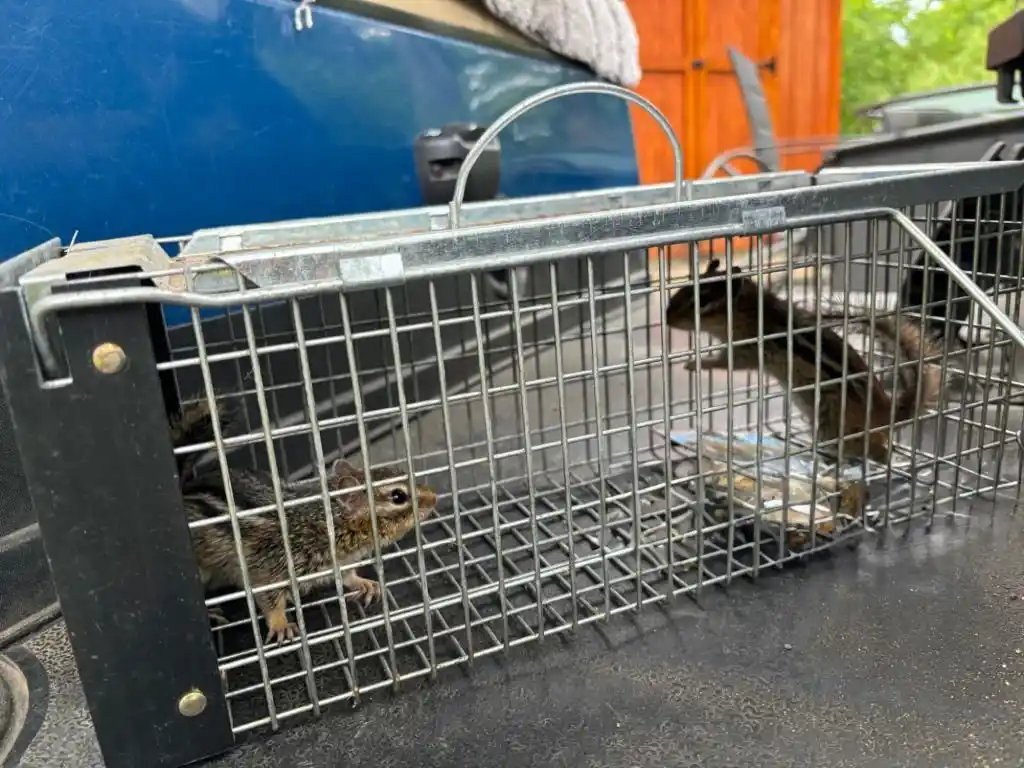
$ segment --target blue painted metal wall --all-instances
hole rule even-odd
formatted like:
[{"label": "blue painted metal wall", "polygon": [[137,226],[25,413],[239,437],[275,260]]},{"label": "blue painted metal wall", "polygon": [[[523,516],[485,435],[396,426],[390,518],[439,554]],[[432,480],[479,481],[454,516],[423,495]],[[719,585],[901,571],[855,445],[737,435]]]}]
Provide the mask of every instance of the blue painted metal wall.
[{"label": "blue painted metal wall", "polygon": [[[200,227],[409,207],[421,204],[411,143],[420,131],[454,121],[489,122],[520,99],[554,84],[593,78],[586,71],[317,7],[314,28],[296,33],[291,21],[295,4],[286,0],[105,0],[101,3],[71,3],[61,0],[7,0],[0,19],[0,258],[6,258],[56,233],[66,242],[77,228],[81,240],[147,233],[159,236],[186,234]],[[578,96],[542,107],[503,134],[502,193],[514,196],[628,185],[638,180],[626,104],[606,97]]]}]

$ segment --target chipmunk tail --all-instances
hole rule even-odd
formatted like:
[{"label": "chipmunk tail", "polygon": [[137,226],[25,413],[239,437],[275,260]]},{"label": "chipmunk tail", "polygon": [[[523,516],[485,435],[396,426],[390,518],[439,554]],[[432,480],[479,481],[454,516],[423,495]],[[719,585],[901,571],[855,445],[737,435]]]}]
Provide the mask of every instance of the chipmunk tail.
[{"label": "chipmunk tail", "polygon": [[891,317],[875,318],[875,331],[899,350],[898,362],[899,364],[895,416],[900,421],[909,419],[938,400],[941,387],[941,368],[933,360],[940,352],[939,348],[923,334],[913,321]]},{"label": "chipmunk tail", "polygon": [[[171,420],[170,426],[173,446],[177,448],[214,442],[215,438],[214,422],[209,403],[205,396],[183,406],[179,415]],[[217,418],[222,436],[236,424],[237,414],[229,403],[217,402]],[[178,472],[182,479],[191,476],[194,466],[205,451],[194,451],[177,455]]]}]

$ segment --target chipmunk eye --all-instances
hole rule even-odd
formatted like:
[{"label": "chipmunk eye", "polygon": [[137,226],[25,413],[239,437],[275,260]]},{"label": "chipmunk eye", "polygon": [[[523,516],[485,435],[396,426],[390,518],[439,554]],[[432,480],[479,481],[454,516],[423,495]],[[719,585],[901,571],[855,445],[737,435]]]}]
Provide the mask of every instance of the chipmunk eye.
[{"label": "chipmunk eye", "polygon": [[391,502],[396,505],[401,505],[407,503],[409,496],[403,489],[393,489],[390,495]]}]

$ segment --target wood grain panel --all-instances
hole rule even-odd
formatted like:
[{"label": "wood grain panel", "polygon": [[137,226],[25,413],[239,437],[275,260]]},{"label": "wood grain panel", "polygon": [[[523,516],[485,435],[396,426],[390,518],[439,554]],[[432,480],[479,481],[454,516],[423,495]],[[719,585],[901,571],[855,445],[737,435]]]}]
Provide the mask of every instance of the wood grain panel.
[{"label": "wood grain panel", "polygon": [[[776,133],[782,139],[814,138],[832,136],[839,132],[841,45],[841,0],[781,0],[783,23],[780,30],[779,53],[779,91],[776,103]],[[811,151],[786,156],[784,166],[787,170],[812,170],[820,163],[821,151]]]},{"label": "wood grain panel", "polygon": [[640,57],[642,69],[646,72],[660,73],[678,71],[689,66],[689,46],[686,38],[687,24],[687,2],[683,0],[630,0],[628,6],[634,18],[641,43]]},{"label": "wood grain panel", "polygon": [[[641,184],[652,184],[671,181],[673,177],[673,155],[668,138],[651,116],[641,109],[632,107],[633,126]],[[686,90],[685,80],[689,75],[679,72],[647,72],[637,89],[638,93],[651,101],[666,116],[683,145],[685,160],[686,148],[686,113],[684,101]]]},{"label": "wood grain panel", "polygon": [[[754,62],[766,62],[777,55],[778,38],[777,11],[779,0],[717,0],[707,16],[705,33],[702,37],[706,81],[700,118],[705,120],[701,134],[699,157],[702,170],[724,151],[738,147],[748,146],[751,142],[751,134],[740,90],[728,56],[728,48],[734,48]],[[776,74],[762,67],[760,74],[771,107],[773,102]],[[740,162],[735,165],[744,172],[754,172],[757,166]]]},{"label": "wood grain panel", "polygon": [[[638,89],[669,115],[684,144],[687,177],[697,177],[720,152],[751,144],[750,130],[736,81],[728,60],[727,47],[733,47],[755,61],[775,60],[775,71],[760,69],[777,137],[781,139],[803,139],[834,135],[839,125],[841,0],[627,0],[639,28],[645,78]],[[671,179],[671,158],[663,139],[647,117],[637,117],[635,130],[642,181],[649,183]],[[814,169],[820,160],[819,151],[783,156],[784,169]],[[736,163],[739,171],[755,171],[753,164]],[[703,67],[693,67],[699,59]]]}]

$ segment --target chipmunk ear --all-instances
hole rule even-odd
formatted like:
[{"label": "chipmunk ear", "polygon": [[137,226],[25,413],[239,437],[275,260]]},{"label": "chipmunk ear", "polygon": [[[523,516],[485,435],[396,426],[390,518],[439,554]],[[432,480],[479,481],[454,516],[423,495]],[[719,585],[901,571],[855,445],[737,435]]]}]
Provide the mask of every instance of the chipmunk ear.
[{"label": "chipmunk ear", "polygon": [[365,483],[362,471],[344,459],[338,459],[333,464],[331,470],[332,479],[339,489],[356,487]]},{"label": "chipmunk ear", "polygon": [[713,258],[709,262],[704,274],[705,276],[717,275],[738,274],[742,274],[742,269],[734,264],[729,270],[722,269],[721,260],[717,258]]},{"label": "chipmunk ear", "polygon": [[345,459],[337,459],[332,466],[332,471],[336,476],[349,475],[355,475],[359,470],[352,464]]}]

